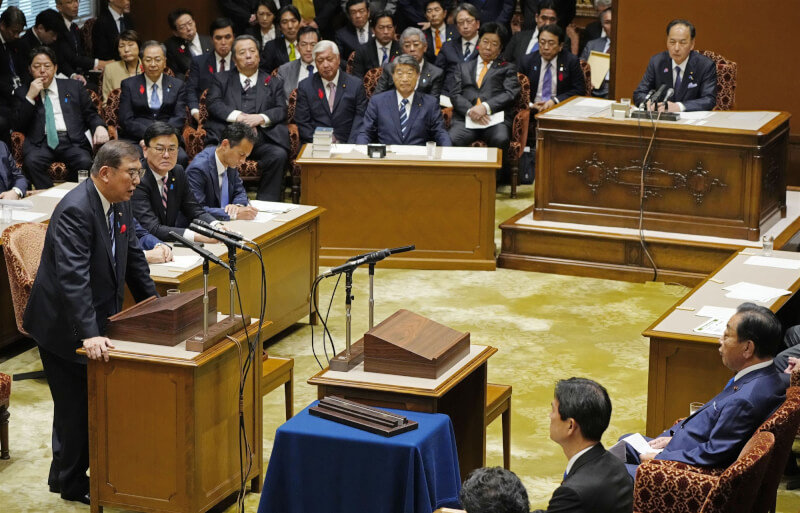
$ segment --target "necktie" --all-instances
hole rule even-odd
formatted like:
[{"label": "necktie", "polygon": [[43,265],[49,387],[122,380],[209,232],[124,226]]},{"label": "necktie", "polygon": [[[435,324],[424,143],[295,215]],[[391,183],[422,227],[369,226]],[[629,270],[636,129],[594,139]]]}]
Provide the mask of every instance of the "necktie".
[{"label": "necktie", "polygon": [[227,167],[226,170],[222,173],[221,178],[221,192],[220,199],[221,197],[220,206],[222,208],[229,204],[229,191],[227,175]]},{"label": "necktie", "polygon": [[226,71],[226,67],[225,60],[224,58],[220,60],[220,62],[219,71],[222,72]]},{"label": "necktie", "polygon": [[124,17],[120,17],[119,20],[119,29],[120,33],[121,33],[127,29]]},{"label": "necktie", "polygon": [[539,40],[535,41],[533,46],[531,48],[530,52],[527,53],[529,54],[538,51],[539,47],[538,41]]},{"label": "necktie", "polygon": [[312,64],[308,64],[310,65],[307,65],[308,75],[309,77],[313,75],[314,73],[314,67]]},{"label": "necktie", "polygon": [[382,47],[383,54],[381,64],[382,66],[386,64],[388,60],[388,52],[386,47]]},{"label": "necktie", "polygon": [[401,102],[399,107],[399,111],[401,131],[404,138],[407,127],[408,118],[406,110],[406,106],[408,105],[409,101],[406,97]]},{"label": "necktie", "polygon": [[487,72],[489,67],[489,63],[486,61],[482,61],[483,65],[482,69],[481,70],[477,79],[477,85],[480,89],[483,80]]},{"label": "necktie", "polygon": [[440,51],[441,47],[442,44],[440,31],[434,29],[435,31],[435,56],[436,54],[437,56]]},{"label": "necktie", "polygon": [[675,66],[676,78],[675,76],[674,87],[674,91],[676,95],[678,90],[681,84],[681,70],[679,66]]},{"label": "necktie", "polygon": [[363,44],[366,42],[365,39],[365,32],[364,28],[360,28],[362,29],[358,29],[358,38],[360,43]]},{"label": "necktie", "polygon": [[335,100],[335,90],[336,86],[333,82],[329,82],[328,85],[329,90],[328,101],[329,107],[331,111],[332,112]]},{"label": "necktie", "polygon": [[551,99],[552,91],[552,84],[551,63],[546,64],[546,70],[543,77],[542,82],[542,89],[541,98],[543,102],[547,102]]},{"label": "necktie", "polygon": [[162,179],[162,204],[165,212],[166,214],[167,208],[167,196],[168,198],[167,189],[167,175],[165,175]]},{"label": "necktie", "polygon": [[116,264],[115,257],[116,250],[115,245],[115,233],[114,224],[115,220],[114,211],[114,207],[112,203],[109,208],[107,213],[108,225],[110,239],[112,252],[112,256],[115,264]]},{"label": "necktie", "polygon": [[251,85],[251,82],[250,78],[245,78],[244,83],[244,92],[246,92],[250,89]]},{"label": "necktie", "polygon": [[45,128],[47,144],[51,149],[55,150],[59,143],[58,132],[57,134],[54,112],[53,106],[48,93],[48,90],[44,90],[44,101],[43,99],[45,114]]},{"label": "necktie", "polygon": [[291,43],[288,45],[290,46],[289,59],[290,62],[296,60],[295,44]]},{"label": "necktie", "polygon": [[150,101],[150,107],[152,111],[159,111],[161,104],[161,102],[158,96],[158,88],[157,84],[153,84],[152,89]]},{"label": "necktie", "polygon": [[466,42],[465,44],[464,53],[464,61],[467,61],[471,52],[470,46],[471,44],[470,42]]},{"label": "necktie", "polygon": [[70,27],[70,33],[73,40],[73,45],[77,53],[80,51],[79,45],[80,37],[80,33],[77,24],[71,22]]}]

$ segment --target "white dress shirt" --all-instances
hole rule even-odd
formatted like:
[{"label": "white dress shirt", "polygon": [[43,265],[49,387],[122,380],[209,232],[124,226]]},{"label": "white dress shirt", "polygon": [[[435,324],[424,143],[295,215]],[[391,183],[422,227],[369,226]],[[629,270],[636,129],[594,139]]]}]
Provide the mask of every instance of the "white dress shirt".
[{"label": "white dress shirt", "polygon": [[[67,130],[59,98],[57,80],[54,78],[48,88],[42,90],[40,94],[43,102],[44,102],[44,94],[48,95],[52,103],[55,120],[56,130],[59,132],[66,132]],[[26,97],[26,98],[30,103],[35,105],[35,102]]]},{"label": "white dress shirt", "polygon": [[151,81],[145,74],[146,90],[148,106],[152,108],[151,99],[152,99],[153,85],[157,86],[156,93],[159,100],[159,106],[163,104],[163,89],[162,85],[163,81],[163,72],[156,82]]},{"label": "white dress shirt", "polygon": [[593,448],[597,444],[594,444],[580,451],[571,457],[568,462],[565,472],[568,475],[572,467],[577,460],[584,454]]},{"label": "white dress shirt", "polygon": [[534,46],[538,41],[539,30],[537,25],[526,49],[525,54],[526,55],[532,52]]},{"label": "white dress shirt", "polygon": [[356,28],[356,34],[358,38],[360,44],[364,44],[369,41],[370,31],[369,21],[360,29]]},{"label": "white dress shirt", "polygon": [[218,73],[221,69],[221,63],[224,59],[225,63],[225,71],[229,71],[231,68],[232,56],[231,52],[223,58],[218,53],[214,52],[216,63],[216,70]]},{"label": "white dress shirt", "polygon": [[189,49],[193,56],[197,56],[202,55],[203,49],[200,40],[199,34],[196,33],[194,38],[189,44]]},{"label": "white dress shirt", "polygon": [[262,46],[262,51],[267,42],[268,42],[275,39],[276,37],[276,32],[275,25],[273,25],[270,29],[270,30],[265,33],[262,30],[261,34]]},{"label": "white dress shirt", "polygon": [[118,34],[122,32],[120,25],[120,19],[124,17],[124,14],[116,12],[109,4],[108,8],[116,24],[118,30]]}]

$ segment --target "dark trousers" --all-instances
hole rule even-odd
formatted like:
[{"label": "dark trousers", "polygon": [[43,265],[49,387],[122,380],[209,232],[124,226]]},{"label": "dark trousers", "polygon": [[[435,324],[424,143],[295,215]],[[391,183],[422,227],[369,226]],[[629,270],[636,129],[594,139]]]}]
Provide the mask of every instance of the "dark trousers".
[{"label": "dark trousers", "polygon": [[54,491],[60,490],[62,497],[69,499],[79,498],[89,492],[89,479],[86,474],[89,467],[87,365],[66,360],[40,347],[40,355],[54,404],[53,438],[53,457],[47,482]]},{"label": "dark trousers", "polygon": [[283,193],[283,179],[288,160],[288,154],[285,149],[268,141],[262,134],[250,155],[249,159],[257,161],[261,176],[256,199],[268,201],[282,201]]},{"label": "dark trousers", "polygon": [[68,171],[68,180],[77,182],[77,170],[90,170],[92,163],[92,149],[87,139],[79,144],[70,141],[66,134],[59,133],[59,143],[56,149],[52,150],[45,142],[40,146],[30,143],[26,137],[23,147],[23,169],[29,180],[37,189],[45,189],[54,186],[48,170],[52,163],[58,161],[65,163]]},{"label": "dark trousers", "polygon": [[477,140],[482,140],[490,147],[502,148],[505,156],[510,142],[510,126],[505,122],[483,129],[470,129],[466,128],[464,119],[453,119],[449,134],[452,140],[453,146],[468,146],[473,142]]}]

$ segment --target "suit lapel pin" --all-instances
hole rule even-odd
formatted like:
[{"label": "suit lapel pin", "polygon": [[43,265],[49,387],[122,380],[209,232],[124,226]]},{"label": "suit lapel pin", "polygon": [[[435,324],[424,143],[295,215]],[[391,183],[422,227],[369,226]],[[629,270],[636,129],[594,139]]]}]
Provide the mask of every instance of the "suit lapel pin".
[{"label": "suit lapel pin", "polygon": [[533,70],[536,71],[538,71],[538,66],[534,66]]},{"label": "suit lapel pin", "polygon": [[341,85],[341,86],[343,89],[346,88],[346,84],[347,83]]},{"label": "suit lapel pin", "polygon": [[668,73],[669,72],[669,68],[665,67],[663,71],[664,73]]}]

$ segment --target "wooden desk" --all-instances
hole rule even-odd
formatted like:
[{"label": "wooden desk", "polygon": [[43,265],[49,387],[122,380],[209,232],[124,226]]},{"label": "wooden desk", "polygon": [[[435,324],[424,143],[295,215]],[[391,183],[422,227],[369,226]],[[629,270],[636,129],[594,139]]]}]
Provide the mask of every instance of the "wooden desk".
[{"label": "wooden desk", "polygon": [[[389,155],[382,159],[372,159],[355,151],[345,154],[335,154],[328,158],[311,158],[311,145],[305,145],[297,160],[301,167],[301,203],[323,206],[327,211],[321,220],[320,261],[323,266],[338,265],[356,254],[388,248],[416,244],[416,251],[395,255],[379,265],[399,268],[495,270],[494,226],[496,169],[501,166],[501,151],[488,147],[485,160],[476,161],[431,159],[405,155]],[[476,148],[460,148],[458,150],[470,151]],[[441,155],[443,148],[437,148],[437,155]]]},{"label": "wooden desk", "polygon": [[[114,340],[116,349],[110,351],[110,362],[88,361],[89,410],[90,492],[92,513],[101,513],[103,506],[147,512],[203,512],[238,490],[241,482],[239,412],[240,355],[236,343],[226,340],[202,353],[187,352],[184,343],[172,347]],[[257,348],[255,361],[247,377],[244,395],[244,423],[253,465],[245,477],[251,482],[251,491],[259,492],[262,481],[262,404],[260,390],[260,352]],[[247,345],[243,330],[235,335],[246,357]],[[252,338],[258,323],[252,323],[249,328]]]},{"label": "wooden desk", "polygon": [[318,398],[334,395],[373,406],[431,413],[443,413],[449,415],[453,423],[462,481],[474,469],[485,465],[486,428],[484,422],[486,402],[487,360],[498,350],[492,347],[472,345],[469,355],[437,380],[363,372],[363,363],[348,372],[335,372],[326,368],[310,378],[307,383],[318,386]]},{"label": "wooden desk", "polygon": [[[726,297],[723,288],[741,281],[793,291],[792,296],[782,296],[771,304],[755,303],[768,307],[782,319],[785,327],[797,324],[799,302],[794,293],[800,289],[800,270],[781,269],[748,265],[744,263],[750,256],[759,254],[757,250],[747,249],[733,255],[724,264],[690,292],[642,333],[650,339],[646,435],[654,437],[673,424],[675,420],[689,415],[689,402],[706,402],[720,392],[734,373],[723,365],[719,353],[719,341],[717,337],[698,335],[693,330],[709,319],[695,315],[704,305],[734,308],[745,301]],[[800,253],[775,251],[773,256],[800,261]]]},{"label": "wooden desk", "polygon": [[[645,176],[644,229],[759,241],[761,230],[766,230],[785,215],[789,120],[791,114],[783,112],[753,111],[749,112],[712,112],[703,120],[660,121],[652,148],[651,166]],[[579,224],[637,228],[639,222],[641,162],[653,133],[651,121],[628,119],[611,119],[607,108],[589,106],[602,105],[603,99],[572,98],[547,112],[537,115],[537,156],[534,219]]]}]

